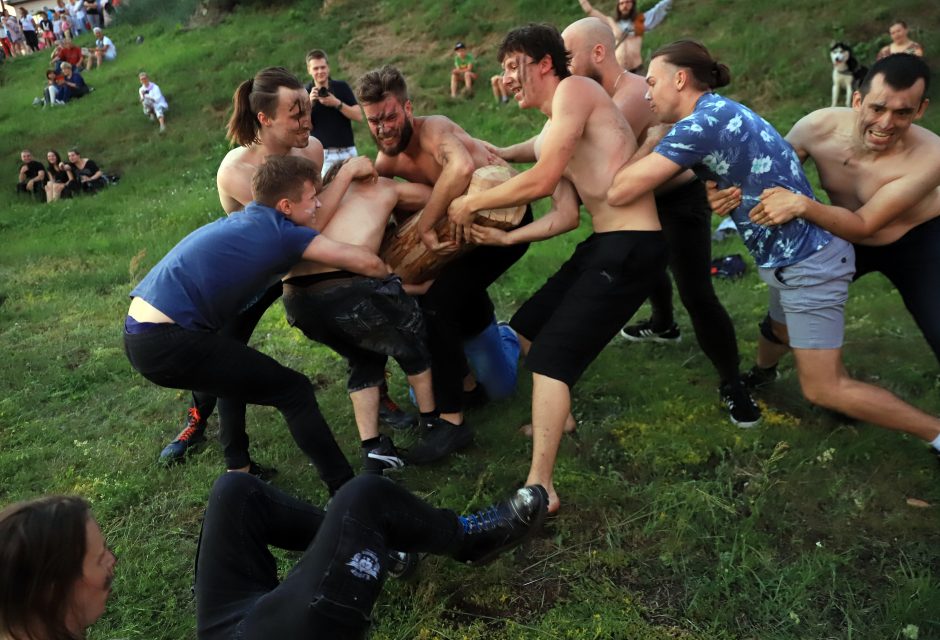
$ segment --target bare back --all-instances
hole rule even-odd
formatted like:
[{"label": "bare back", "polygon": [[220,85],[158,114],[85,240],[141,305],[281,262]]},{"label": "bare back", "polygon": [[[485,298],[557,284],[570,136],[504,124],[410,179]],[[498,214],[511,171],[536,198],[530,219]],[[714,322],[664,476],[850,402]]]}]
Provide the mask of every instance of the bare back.
[{"label": "bare back", "polygon": [[564,176],[575,186],[581,200],[591,215],[593,228],[597,232],[624,230],[660,230],[660,226],[652,194],[648,192],[626,206],[613,206],[607,203],[607,192],[617,171],[631,158],[637,147],[636,137],[619,109],[599,84],[586,78],[572,76],[561,81],[556,89],[552,102],[552,115],[539,135],[535,145],[536,158],[541,156],[542,148],[553,125],[565,119],[572,103],[579,103],[589,111],[568,163],[564,170]]},{"label": "bare back", "polygon": [[[251,191],[252,176],[268,154],[263,146],[258,143],[246,146],[239,146],[229,151],[221,163],[217,172],[217,186],[221,205],[227,214],[240,210],[252,200]],[[313,161],[318,168],[323,166],[324,156],[322,144],[315,137],[310,137],[308,145],[304,148],[291,148],[288,155],[303,157]]]},{"label": "bare back", "polygon": [[[794,126],[787,138],[803,158],[808,154],[814,161],[820,175],[821,183],[833,204],[865,215],[865,206],[878,196],[883,198],[889,189],[906,189],[904,181],[910,181],[913,189],[917,180],[933,180],[933,188],[927,191],[925,196],[911,206],[902,208],[890,215],[885,223],[870,236],[858,243],[877,246],[894,242],[912,228],[940,215],[940,183],[935,168],[940,166],[940,137],[921,127],[912,125],[897,149],[878,154],[867,153],[859,144],[856,137],[856,112],[849,108],[829,108],[819,110],[807,116]],[[932,168],[934,177],[928,177]]]},{"label": "bare back", "polygon": [[612,98],[632,129],[638,142],[642,143],[648,129],[653,125],[658,123],[657,119],[645,97],[647,90],[647,84],[645,78],[625,70],[617,82],[615,91]]},{"label": "bare back", "polygon": [[[394,181],[387,178],[381,178],[375,183],[359,180],[352,182],[344,195],[339,207],[321,233],[331,240],[364,247],[371,252],[377,254],[383,238],[390,217],[398,201],[398,195]],[[336,271],[334,267],[315,262],[301,261],[291,270],[287,277]]]}]

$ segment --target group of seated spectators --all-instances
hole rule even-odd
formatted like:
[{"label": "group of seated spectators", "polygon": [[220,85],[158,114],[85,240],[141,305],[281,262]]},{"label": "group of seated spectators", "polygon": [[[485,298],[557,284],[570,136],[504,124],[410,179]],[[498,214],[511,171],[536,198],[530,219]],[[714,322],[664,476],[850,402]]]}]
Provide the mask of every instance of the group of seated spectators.
[{"label": "group of seated spectators", "polygon": [[96,27],[93,31],[96,38],[95,46],[90,48],[81,47],[69,40],[65,40],[57,43],[51,55],[52,68],[46,71],[46,84],[41,98],[37,98],[33,103],[51,106],[61,105],[90,93],[93,89],[87,85],[82,75],[82,71],[91,70],[96,66],[100,67],[104,61],[114,60],[117,55],[116,48],[112,40],[104,34],[101,28]]},{"label": "group of seated spectators", "polygon": [[21,164],[17,186],[17,193],[29,195],[41,201],[51,202],[63,198],[67,198],[83,193],[93,193],[108,185],[110,181],[93,159],[82,157],[78,149],[72,147],[67,154],[67,162],[63,162],[59,152],[51,148],[46,154],[47,164],[43,165],[40,161],[34,159],[30,150],[25,149],[20,153]]}]

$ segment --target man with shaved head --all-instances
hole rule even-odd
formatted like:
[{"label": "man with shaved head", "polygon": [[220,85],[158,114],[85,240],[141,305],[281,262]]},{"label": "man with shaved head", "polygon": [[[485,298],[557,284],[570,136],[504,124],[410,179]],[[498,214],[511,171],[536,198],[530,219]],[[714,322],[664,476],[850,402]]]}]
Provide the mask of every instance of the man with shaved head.
[{"label": "man with shaved head", "polygon": [[[699,344],[719,374],[719,393],[735,424],[744,427],[754,426],[760,420],[760,412],[740,377],[738,352],[734,327],[728,314],[715,294],[710,275],[711,249],[711,210],[702,184],[691,171],[685,171],[656,191],[656,205],[668,249],[669,263],[683,304],[689,314]],[[598,18],[588,17],[572,23],[561,34],[571,56],[569,66],[572,74],[590,78],[598,82],[611,97],[631,127],[641,146],[651,148],[668,128],[657,131],[658,120],[646,101],[647,86],[644,78],[621,68],[614,54],[614,37],[608,25]],[[672,289],[668,273],[661,272],[650,295],[652,314],[650,319],[624,328],[620,334],[630,341],[679,342],[681,335],[673,318]],[[498,155],[511,162],[535,162],[534,138],[509,147],[491,149]],[[570,418],[566,426],[569,431],[576,427]]]}]

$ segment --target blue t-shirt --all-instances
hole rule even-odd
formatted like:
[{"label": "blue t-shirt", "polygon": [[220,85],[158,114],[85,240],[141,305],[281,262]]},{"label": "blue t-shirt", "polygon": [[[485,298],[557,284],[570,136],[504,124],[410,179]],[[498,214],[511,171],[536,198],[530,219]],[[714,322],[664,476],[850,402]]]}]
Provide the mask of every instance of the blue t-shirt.
[{"label": "blue t-shirt", "polygon": [[215,221],[192,232],[176,245],[147,275],[131,293],[130,297],[139,297],[174,320],[181,328],[197,331],[217,331],[228,320],[244,309],[300,260],[305,249],[318,234],[311,228],[296,225],[275,209],[253,201],[244,210]]},{"label": "blue t-shirt", "polygon": [[759,197],[765,189],[779,186],[815,199],[798,157],[792,147],[766,120],[741,104],[713,93],[706,93],[697,102],[693,113],[677,122],[654,151],[685,168],[691,168],[701,180],[715,180],[720,189],[735,185],[742,189],[742,204],[730,213],[743,240],[759,267],[776,268],[798,263],[826,246],[833,238],[829,232],[801,218],[795,219],[783,225],[767,227],[751,223],[748,212],[759,203]]}]

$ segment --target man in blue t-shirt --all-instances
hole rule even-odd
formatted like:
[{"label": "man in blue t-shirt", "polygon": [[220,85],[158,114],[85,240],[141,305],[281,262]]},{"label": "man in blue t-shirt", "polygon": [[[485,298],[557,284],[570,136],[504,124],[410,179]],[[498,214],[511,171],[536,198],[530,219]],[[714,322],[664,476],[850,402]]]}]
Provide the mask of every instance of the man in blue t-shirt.
[{"label": "man in blue t-shirt", "polygon": [[312,461],[332,494],[354,474],[318,409],[312,385],[304,375],[287,368],[236,339],[218,333],[226,322],[251,304],[301,259],[314,260],[372,277],[384,277],[391,271],[374,253],[320,236],[313,227],[319,202],[315,191],[319,181],[317,166],[303,157],[270,157],[254,174],[252,189],[253,200],[243,211],[196,229],[171,250],[131,292],[132,300],[125,323],[124,342],[129,361],[137,371],[160,386],[205,392],[246,403],[274,406],[282,413],[296,442]]},{"label": "man in blue t-shirt", "polygon": [[911,406],[884,389],[852,379],[844,369],[841,350],[844,332],[844,306],[855,267],[855,255],[851,244],[801,217],[771,228],[753,223],[748,215],[766,189],[778,187],[813,198],[796,152],[768,122],[742,105],[711,91],[730,82],[730,70],[712,58],[703,45],[693,41],[678,41],[655,52],[647,75],[648,99],[662,121],[676,123],[650,154],[625,165],[615,178],[607,197],[614,204],[628,202],[665,182],[682,169],[691,168],[703,180],[715,181],[720,189],[735,185],[741,189],[741,203],[730,213],[759,268],[759,275],[770,287],[769,315],[762,324],[756,367],[752,371],[751,381],[762,382],[777,375],[771,368],[783,353],[792,348],[803,393],[811,402],[884,427],[906,432],[930,442],[940,431],[940,420]]}]

